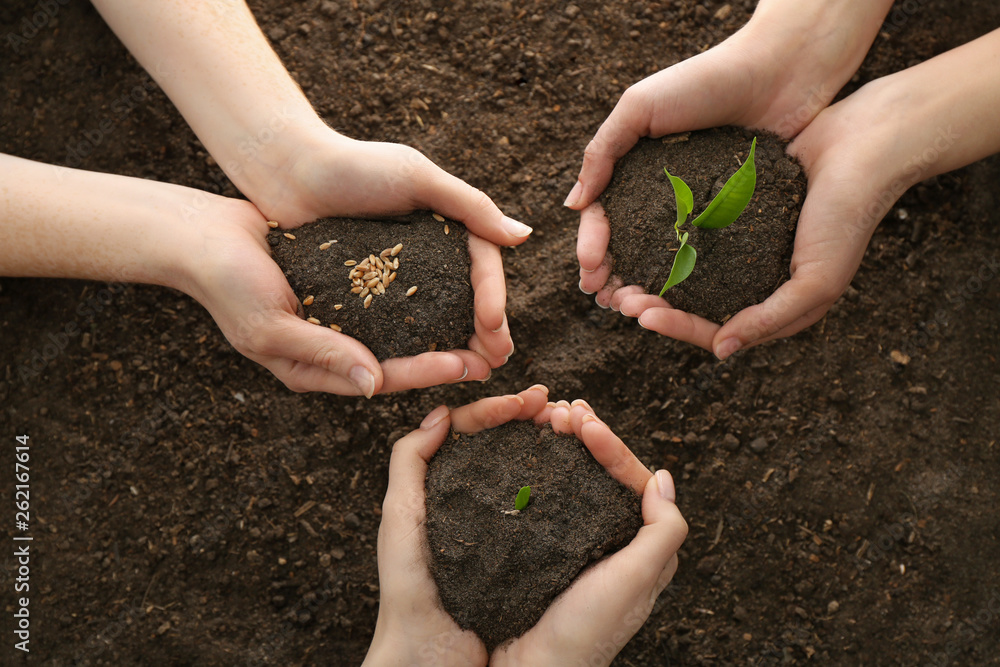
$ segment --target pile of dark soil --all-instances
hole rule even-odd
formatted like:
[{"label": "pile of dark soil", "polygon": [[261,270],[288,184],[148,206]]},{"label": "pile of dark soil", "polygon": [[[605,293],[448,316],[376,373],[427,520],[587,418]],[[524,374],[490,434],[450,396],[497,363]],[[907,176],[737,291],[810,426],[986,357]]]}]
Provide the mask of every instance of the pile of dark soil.
[{"label": "pile of dark soil", "polygon": [[[423,2],[253,0],[251,6],[276,49],[328,123],[352,137],[408,143],[494,198],[506,213],[535,227],[530,242],[505,252],[509,324],[518,352],[487,381],[373,398],[294,394],[231,347],[199,304],[167,288],[54,280],[0,279],[0,400],[6,437],[0,469],[14,471],[14,434],[28,434],[32,445],[31,665],[359,665],[372,638],[379,598],[375,545],[392,444],[439,404],[458,405],[543,382],[557,399],[585,398],[644,463],[672,471],[689,531],[676,577],[615,665],[998,665],[995,593],[999,559],[1000,387],[1000,160],[995,158],[923,183],[905,194],[876,231],[853,285],[823,320],[793,338],[742,352],[728,361],[653,334],[577,291],[576,214],[560,206],[578,174],[584,148],[627,85],[723,40],[746,21],[755,2],[455,2],[428,9]],[[126,52],[89,3],[1,2],[0,151],[28,158],[236,193],[171,104]],[[1000,24],[1000,4],[990,0],[929,0],[897,5],[848,91],[966,42]],[[13,638],[13,588],[9,588],[0,615],[0,637]],[[9,550],[0,559],[9,583],[17,562]],[[28,664],[5,643],[0,662]],[[14,516],[7,514],[0,531],[9,541]],[[26,36],[15,50],[9,34]]]},{"label": "pile of dark soil", "polygon": [[[571,435],[556,435],[548,425],[540,428],[529,422],[512,422],[471,435],[453,433],[431,461],[426,486],[427,528],[432,570],[444,607],[463,629],[473,629],[490,651],[533,627],[551,603],[587,565],[628,545],[643,524],[640,497],[611,477],[578,439]],[[518,489],[531,486],[530,504],[522,511],[511,514]]]},{"label": "pile of dark soil", "polygon": [[768,132],[726,127],[674,135],[658,139],[644,139],[617,163],[613,177],[601,200],[611,226],[610,252],[613,258],[613,271],[628,285],[641,285],[646,292],[658,294],[668,279],[678,245],[674,227],[676,219],[675,195],[663,168],[688,183],[694,198],[694,210],[688,222],[701,213],[748,156],[751,140],[757,136],[755,158],[758,186],[746,210],[734,223],[723,229],[700,229],[687,224],[680,229],[690,232],[689,243],[698,252],[694,271],[684,282],[671,288],[664,296],[674,307],[720,323],[745,308],[761,302],[787,280],[799,212],[806,193],[806,178],[796,161],[784,152],[788,143]]},{"label": "pile of dark soil", "polygon": [[[474,331],[474,295],[470,279],[471,264],[468,249],[468,233],[464,226],[453,221],[438,221],[427,211],[395,220],[323,219],[289,231],[278,229],[270,231],[268,238],[274,259],[282,269],[293,290],[304,305],[305,314],[323,326],[336,325],[341,331],[365,344],[379,360],[416,355],[428,351],[463,348]],[[384,285],[385,293],[379,294],[373,287],[352,292],[356,285],[349,276],[371,256],[399,263],[389,274],[394,281]],[[394,255],[384,252],[400,245],[401,249]],[[364,305],[369,294],[373,297]]]}]

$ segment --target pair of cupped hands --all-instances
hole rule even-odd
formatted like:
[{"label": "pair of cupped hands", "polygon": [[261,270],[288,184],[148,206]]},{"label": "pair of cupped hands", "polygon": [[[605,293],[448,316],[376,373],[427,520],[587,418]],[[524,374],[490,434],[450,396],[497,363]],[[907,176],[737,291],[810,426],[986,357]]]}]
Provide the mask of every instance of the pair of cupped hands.
[{"label": "pair of cupped hands", "polygon": [[[389,482],[383,505],[377,548],[380,585],[379,615],[365,665],[541,665],[608,665],[649,616],[658,597],[671,580],[678,566],[677,552],[687,534],[687,525],[676,506],[674,481],[665,469],[652,474],[595,414],[585,400],[549,402],[547,387],[538,384],[518,394],[487,398],[453,410],[442,405],[426,416],[420,427],[394,444],[389,466]],[[425,529],[425,480],[428,464],[451,431],[474,433],[513,420],[531,420],[539,426],[548,423],[556,433],[575,435],[614,478],[640,496],[644,524],[630,544],[586,570],[550,606],[531,630],[489,654],[483,642],[471,631],[463,631],[443,608],[428,565],[429,553]]]},{"label": "pair of cupped hands", "polygon": [[[818,320],[849,285],[880,215],[872,215],[871,205],[885,189],[879,175],[890,173],[884,162],[898,160],[897,147],[886,145],[893,98],[891,85],[874,82],[833,106],[827,106],[839,85],[826,91],[809,83],[814,80],[831,81],[830,73],[813,71],[819,66],[781,66],[790,56],[779,54],[744,29],[719,46],[649,77],[628,89],[585,151],[581,173],[564,204],[581,212],[578,242],[581,290],[596,294],[597,303],[636,318],[643,327],[711,350],[722,360],[738,350],[799,331]],[[225,223],[204,225],[206,256],[213,256],[190,291],[207,307],[231,343],[243,354],[263,365],[292,390],[364,395],[488,378],[515,351],[505,314],[506,296],[500,247],[524,243],[532,229],[504,215],[488,196],[436,166],[419,152],[401,145],[355,141],[329,131],[276,170],[284,187],[250,197],[252,204],[218,197],[198,213]],[[614,273],[614,259],[608,255],[609,226],[597,199],[610,179],[615,164],[640,138],[728,124],[771,130],[793,140],[788,149],[804,167],[810,186],[799,219],[789,279],[768,299],[735,315],[723,326],[672,308],[666,300],[623,283]],[[464,223],[470,232],[471,281],[475,294],[475,331],[466,350],[435,352],[378,362],[368,349],[350,336],[305,323],[300,302],[268,255],[266,220],[277,220],[286,230],[325,216],[396,214],[426,208]]]}]

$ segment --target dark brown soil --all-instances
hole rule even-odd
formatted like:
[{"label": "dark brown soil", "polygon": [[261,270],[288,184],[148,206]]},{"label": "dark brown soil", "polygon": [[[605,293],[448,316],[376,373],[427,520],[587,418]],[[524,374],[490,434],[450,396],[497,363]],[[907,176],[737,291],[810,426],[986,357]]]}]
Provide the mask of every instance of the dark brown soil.
[{"label": "dark brown soil", "polygon": [[[787,143],[771,133],[726,127],[643,140],[617,163],[613,178],[601,199],[611,227],[610,253],[613,259],[613,271],[628,285],[641,285],[646,292],[658,294],[668,279],[678,245],[674,227],[676,219],[675,195],[663,168],[688,183],[694,198],[694,211],[681,230],[690,232],[688,243],[696,249],[697,259],[693,273],[682,283],[671,288],[664,296],[674,307],[721,323],[744,308],[760,303],[789,278],[789,267],[799,212],[806,193],[806,178],[796,161],[785,153]],[[690,224],[708,205],[746,158],[754,135],[758,138],[755,159],[758,185],[746,210],[734,223],[723,229],[700,229]]]},{"label": "dark brown soil", "polygon": [[[232,349],[207,313],[189,297],[157,287],[55,280],[0,279],[1,470],[14,472],[14,433],[32,436],[31,655],[15,658],[10,642],[0,646],[0,663],[62,665],[359,665],[373,635],[379,596],[375,546],[391,445],[441,402],[456,405],[546,382],[554,399],[585,398],[644,463],[672,471],[689,531],[676,577],[646,623],[614,663],[623,667],[715,665],[1000,665],[996,587],[1000,582],[1000,455],[1000,233],[1000,161],[997,157],[921,184],[905,195],[878,228],[851,288],[824,319],[794,338],[746,351],[726,362],[643,329],[577,291],[576,215],[560,205],[577,175],[585,146],[627,85],[723,40],[744,22],[755,3],[733,2],[727,19],[713,18],[723,1],[654,3],[557,2],[453,3],[430,10],[421,2],[252,2],[264,30],[328,123],[353,137],[408,143],[493,197],[506,212],[537,230],[526,245],[505,252],[509,321],[518,352],[487,381],[372,398],[296,395]],[[0,151],[34,159],[236,193],[169,102],[125,51],[88,2],[67,2],[39,29],[23,32],[40,7],[36,0],[0,2]],[[903,4],[847,90],[952,48],[1000,25],[1000,5],[992,0],[930,0]],[[13,549],[0,554],[4,575],[0,637],[13,639]],[[33,35],[15,51],[7,33]],[[3,498],[12,498],[13,478],[0,477]],[[12,512],[0,529],[10,547]],[[906,366],[892,361],[893,349],[911,357]]]},{"label": "dark brown soil", "polygon": [[[323,219],[292,230],[272,230],[268,237],[274,259],[283,270],[293,290],[302,302],[313,295],[312,305],[304,306],[305,315],[319,320],[322,327],[337,324],[344,333],[364,343],[379,360],[464,347],[474,331],[474,295],[469,276],[471,266],[468,248],[468,231],[455,221],[439,222],[427,211],[396,220]],[[344,264],[349,261],[360,263],[373,254],[377,259],[383,250],[393,248],[402,243],[395,281],[388,285],[384,294],[375,294],[367,308],[359,294],[352,293],[351,268]],[[414,285],[418,289],[409,297],[406,292]],[[326,242],[333,242],[325,249],[319,249]]]},{"label": "dark brown soil", "polygon": [[[643,523],[639,496],[612,478],[574,435],[556,435],[548,425],[540,428],[529,422],[513,422],[472,435],[453,434],[431,461],[426,485],[427,529],[434,577],[444,606],[461,628],[474,630],[490,651],[532,628],[558,594],[589,564],[628,545]],[[531,486],[530,504],[517,514],[510,514],[520,487]]]}]

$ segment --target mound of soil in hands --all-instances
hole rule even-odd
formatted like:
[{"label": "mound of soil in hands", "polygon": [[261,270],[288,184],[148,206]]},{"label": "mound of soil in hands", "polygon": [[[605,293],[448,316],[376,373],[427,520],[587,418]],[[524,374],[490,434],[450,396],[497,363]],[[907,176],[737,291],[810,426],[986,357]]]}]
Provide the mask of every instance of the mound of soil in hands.
[{"label": "mound of soil in hands", "polygon": [[[575,436],[555,434],[548,424],[540,428],[529,422],[510,422],[476,434],[453,434],[431,461],[426,485],[427,527],[432,569],[444,607],[463,629],[471,629],[483,640],[489,651],[533,627],[551,603],[588,564],[627,545],[642,526],[640,498],[609,475]],[[509,515],[520,487],[531,486],[530,503],[523,511]]]},{"label": "mound of soil in hands", "polygon": [[[380,220],[325,218],[292,230],[274,229],[267,237],[275,260],[282,269],[290,285],[303,304],[306,316],[325,326],[333,325],[366,345],[379,360],[464,347],[474,331],[474,295],[470,279],[471,262],[468,251],[468,231],[458,222],[437,220],[430,212],[419,212],[398,219]],[[394,274],[392,282],[373,279]],[[384,264],[380,268],[372,259]]]},{"label": "mound of soil in hands", "polygon": [[[743,309],[763,301],[787,279],[799,211],[806,192],[806,179],[798,163],[784,151],[788,143],[771,133],[726,127],[643,140],[618,162],[612,180],[601,199],[612,229],[609,249],[613,259],[613,272],[629,284],[641,285],[646,292],[658,294],[668,279],[678,245],[674,227],[676,216],[675,196],[663,168],[684,180],[692,190],[695,208],[683,230],[690,231],[689,243],[697,252],[697,262],[693,272],[684,282],[671,288],[664,296],[675,307],[720,323]],[[731,226],[721,230],[694,228],[689,222],[702,212],[746,158],[754,135],[758,140],[756,152],[757,188],[746,210]]]}]

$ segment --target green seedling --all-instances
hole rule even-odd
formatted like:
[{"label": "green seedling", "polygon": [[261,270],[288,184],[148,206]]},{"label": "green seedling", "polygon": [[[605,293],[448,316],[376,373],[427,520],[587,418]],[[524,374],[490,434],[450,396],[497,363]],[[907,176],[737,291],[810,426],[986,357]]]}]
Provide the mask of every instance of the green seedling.
[{"label": "green seedling", "polygon": [[530,486],[523,486],[517,494],[515,501],[515,510],[520,511],[526,508],[529,503],[531,492]]},{"label": "green seedling", "polygon": [[[755,154],[756,138],[754,136],[747,160],[730,178],[704,211],[691,222],[693,226],[704,229],[721,229],[729,226],[744,212],[754,192],[756,183]],[[685,280],[692,272],[696,262],[697,254],[694,248],[688,244],[689,232],[681,232],[681,227],[693,211],[693,195],[688,185],[680,178],[672,175],[664,168],[675,195],[677,218],[674,228],[680,245],[675,255],[673,264],[667,281],[658,295],[662,296],[667,290]]]}]

